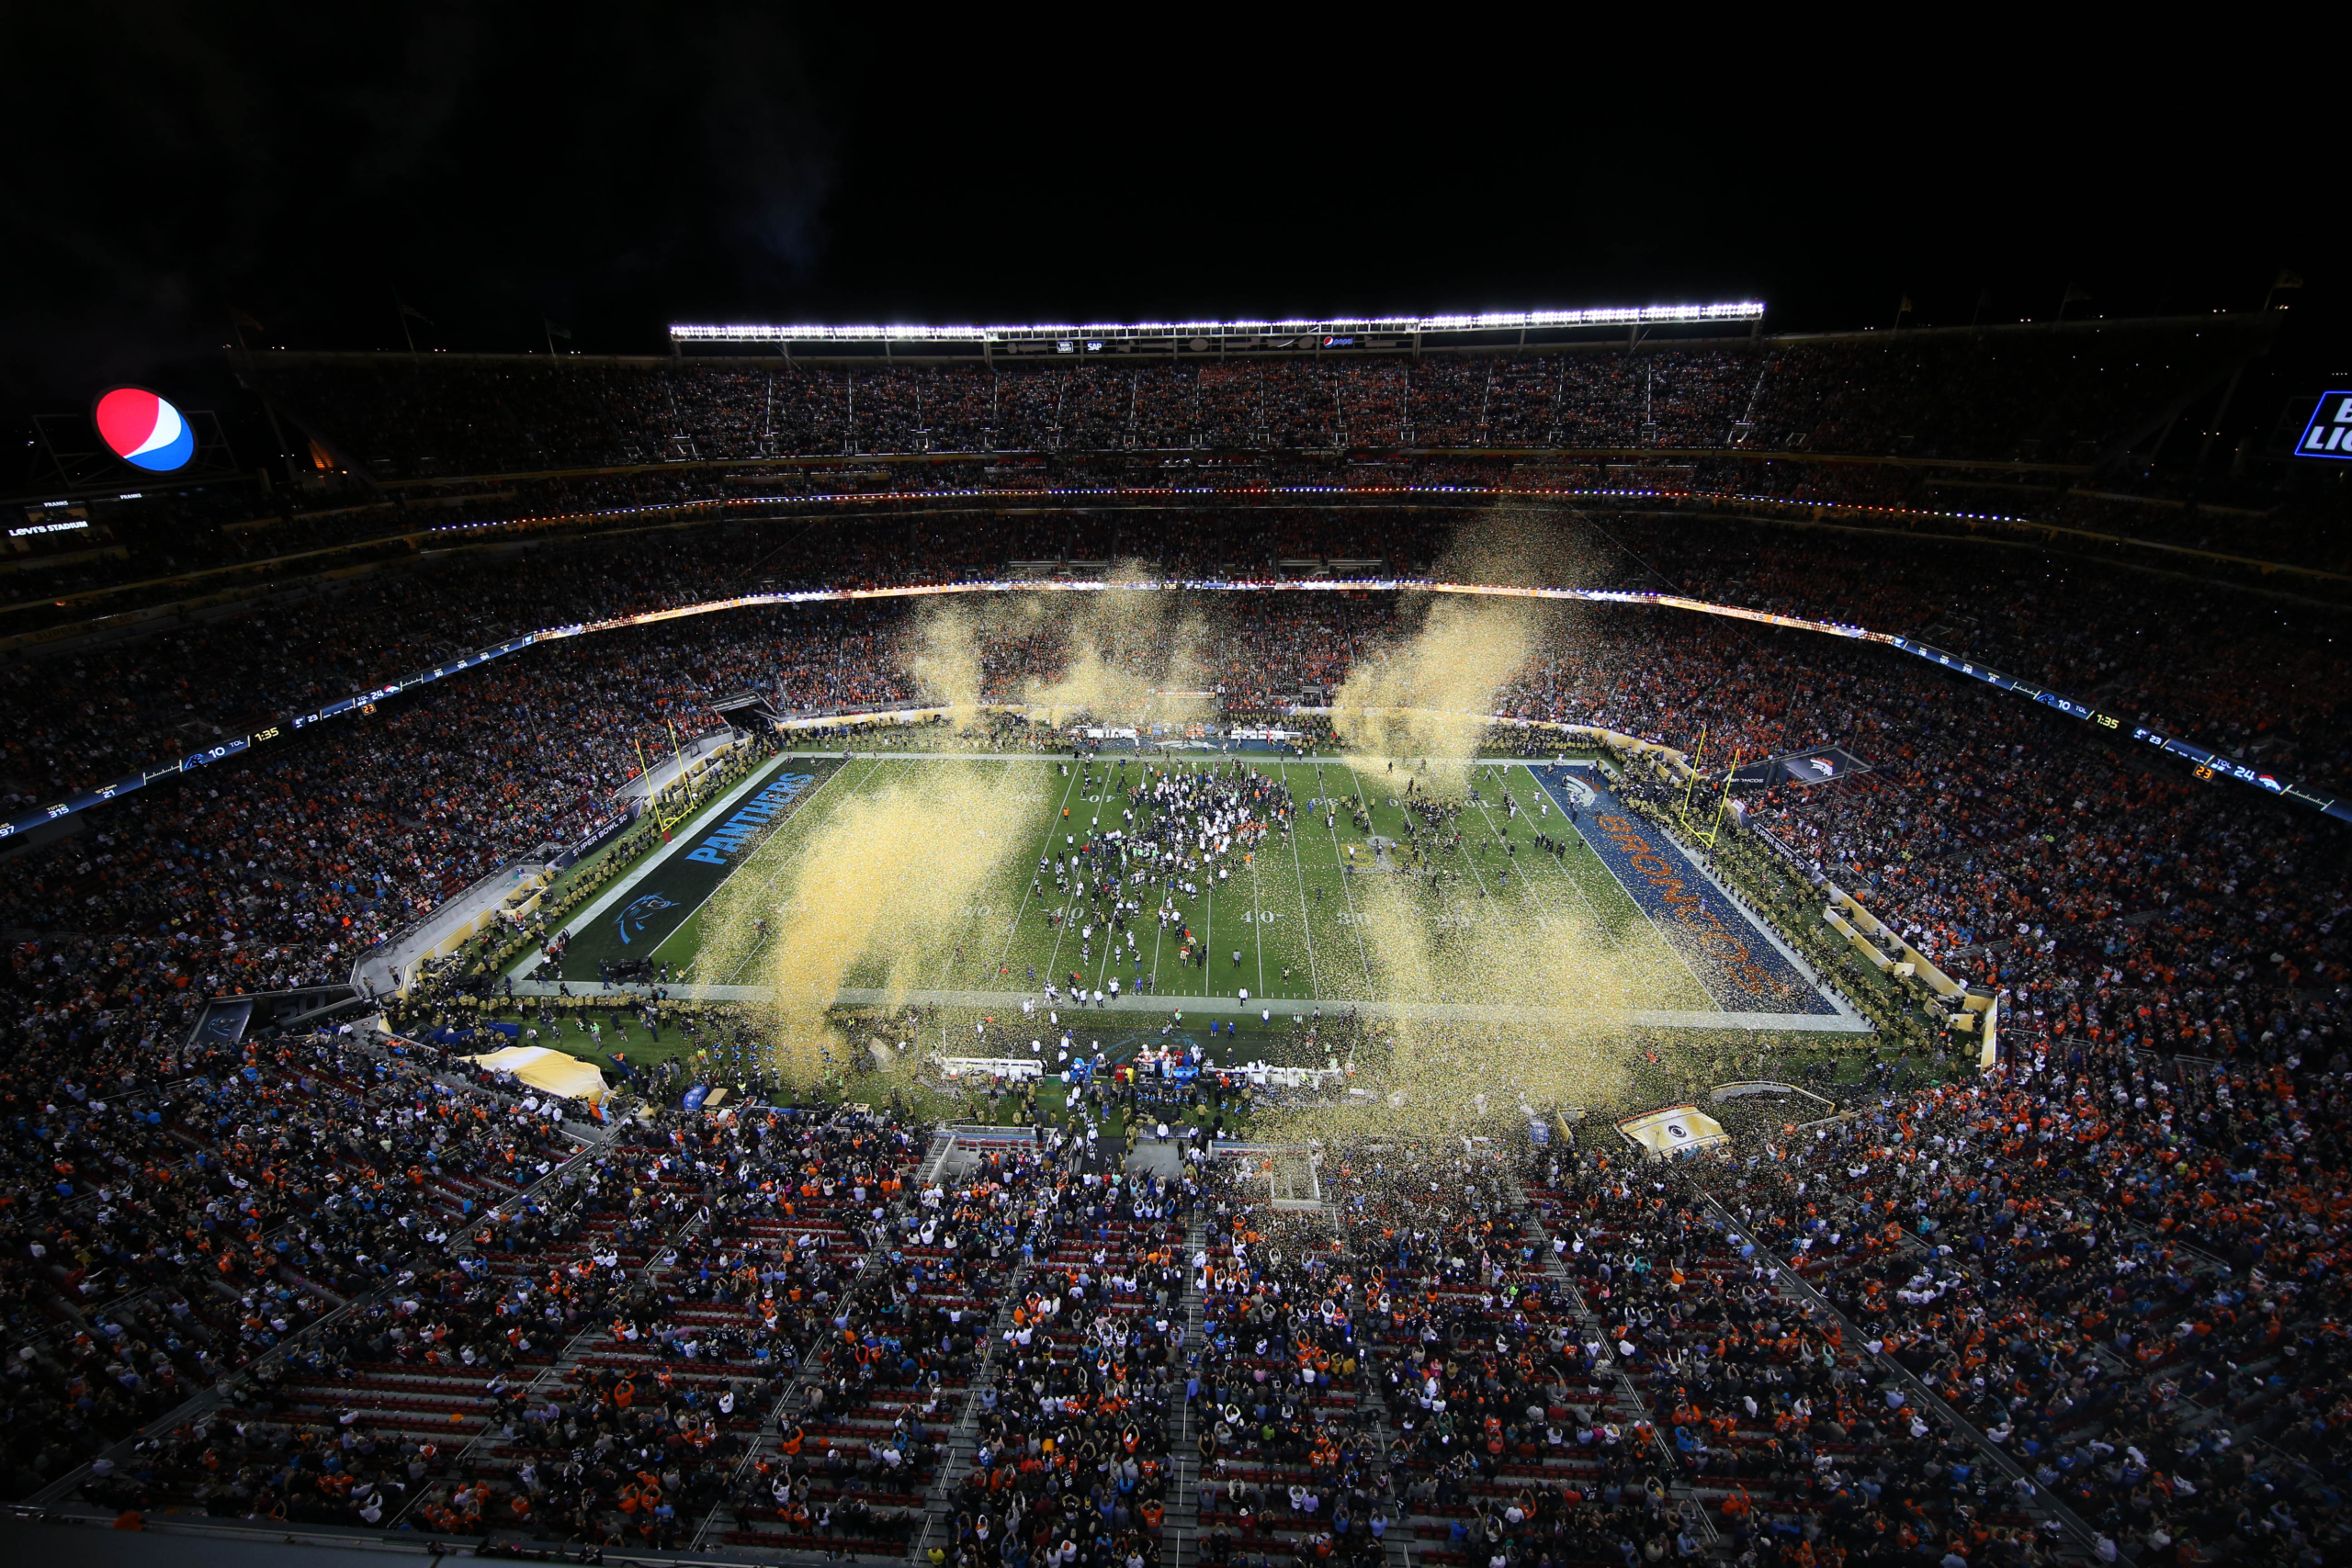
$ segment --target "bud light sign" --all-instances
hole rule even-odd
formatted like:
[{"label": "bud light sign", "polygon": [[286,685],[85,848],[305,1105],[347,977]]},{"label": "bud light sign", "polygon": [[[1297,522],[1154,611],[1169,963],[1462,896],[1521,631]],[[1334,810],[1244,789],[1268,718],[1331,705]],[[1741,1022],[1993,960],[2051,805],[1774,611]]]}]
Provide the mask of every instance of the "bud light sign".
[{"label": "bud light sign", "polygon": [[2298,457],[2352,461],[2352,390],[2332,390],[2323,394],[2295,450]]}]

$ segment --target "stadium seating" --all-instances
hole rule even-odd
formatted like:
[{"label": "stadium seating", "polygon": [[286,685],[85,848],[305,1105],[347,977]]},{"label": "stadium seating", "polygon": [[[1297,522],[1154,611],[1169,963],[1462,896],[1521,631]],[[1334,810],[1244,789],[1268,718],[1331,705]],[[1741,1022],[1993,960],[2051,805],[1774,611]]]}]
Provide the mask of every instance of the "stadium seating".
[{"label": "stadium seating", "polygon": [[1210,363],[1105,359],[1037,365],[796,365],[781,360],[613,361],[455,355],[249,355],[246,374],[348,458],[388,479],[797,456],[1212,449],[1723,447],[1745,438],[1772,448],[2007,459],[2082,460],[2175,395],[2186,395],[2248,349],[2260,324],[2226,321],[1764,341],[1739,346],[1660,344],[1634,355],[1612,344],[1535,353],[1241,359]]}]

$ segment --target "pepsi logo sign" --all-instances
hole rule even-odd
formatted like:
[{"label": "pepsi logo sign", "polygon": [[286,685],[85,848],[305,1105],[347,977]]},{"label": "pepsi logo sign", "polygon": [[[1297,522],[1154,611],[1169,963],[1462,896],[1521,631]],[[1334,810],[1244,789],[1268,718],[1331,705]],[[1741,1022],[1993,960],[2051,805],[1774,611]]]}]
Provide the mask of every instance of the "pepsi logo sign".
[{"label": "pepsi logo sign", "polygon": [[122,386],[103,393],[94,405],[93,422],[101,438],[117,457],[148,471],[168,472],[185,466],[195,453],[195,440],[187,421],[174,404],[150,390]]}]

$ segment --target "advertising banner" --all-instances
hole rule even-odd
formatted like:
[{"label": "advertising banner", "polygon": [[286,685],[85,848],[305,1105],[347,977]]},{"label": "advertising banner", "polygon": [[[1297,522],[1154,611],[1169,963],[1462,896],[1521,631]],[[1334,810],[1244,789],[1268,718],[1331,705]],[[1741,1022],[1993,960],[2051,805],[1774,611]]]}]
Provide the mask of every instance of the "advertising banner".
[{"label": "advertising banner", "polygon": [[190,1036],[189,1043],[198,1045],[235,1045],[242,1043],[250,1023],[254,1003],[252,998],[232,998],[210,1001],[204,1008]]}]

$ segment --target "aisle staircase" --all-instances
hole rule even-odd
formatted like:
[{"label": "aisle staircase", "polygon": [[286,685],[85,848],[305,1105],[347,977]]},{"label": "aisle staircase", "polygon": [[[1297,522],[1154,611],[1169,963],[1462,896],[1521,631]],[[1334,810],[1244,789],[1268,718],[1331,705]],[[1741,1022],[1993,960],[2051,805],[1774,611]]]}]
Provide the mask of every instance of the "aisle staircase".
[{"label": "aisle staircase", "polygon": [[1611,1393],[1611,1406],[1622,1429],[1629,1433],[1641,1427],[1648,1431],[1653,1461],[1659,1473],[1676,1478],[1668,1489],[1679,1513],[1696,1538],[1711,1548],[1720,1540],[1713,1517],[1681,1476],[1673,1452],[1657,1428],[1646,1404],[1609,1348],[1605,1330],[1556,1252],[1543,1226],[1532,1219],[1533,1205],[1523,1185],[1512,1178],[1506,1188],[1521,1224],[1521,1234],[1534,1242],[1544,1272],[1570,1307],[1584,1343],[1601,1342],[1603,1348],[1594,1369],[1607,1378]]},{"label": "aisle staircase", "polygon": [[[1163,1568],[1184,1568],[1188,1559],[1196,1563],[1201,1557],[1198,1488],[1200,1479],[1199,1430],[1193,1399],[1170,1398],[1169,1415],[1169,1483],[1164,1503],[1161,1538]],[[1204,1316],[1201,1292],[1194,1287],[1193,1262],[1206,1246],[1206,1229],[1197,1211],[1188,1217],[1182,1274],[1183,1326],[1186,1366],[1174,1369],[1180,1381],[1197,1370],[1203,1344]]]}]

